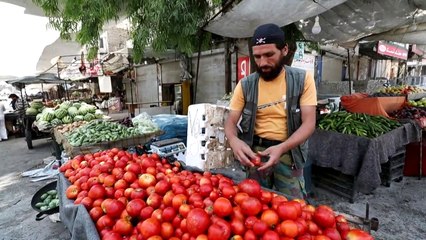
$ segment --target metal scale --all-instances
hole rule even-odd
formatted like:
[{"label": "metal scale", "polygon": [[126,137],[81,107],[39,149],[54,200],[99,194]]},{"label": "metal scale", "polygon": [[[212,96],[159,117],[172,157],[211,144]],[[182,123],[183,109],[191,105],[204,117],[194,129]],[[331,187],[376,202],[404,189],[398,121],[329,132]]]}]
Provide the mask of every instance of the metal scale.
[{"label": "metal scale", "polygon": [[152,153],[156,153],[157,154],[161,157],[169,157],[173,156],[177,158],[178,160],[184,154],[186,150],[186,146],[185,145],[182,141],[182,139],[176,138],[170,138],[172,139],[168,139],[152,142],[150,147]]}]

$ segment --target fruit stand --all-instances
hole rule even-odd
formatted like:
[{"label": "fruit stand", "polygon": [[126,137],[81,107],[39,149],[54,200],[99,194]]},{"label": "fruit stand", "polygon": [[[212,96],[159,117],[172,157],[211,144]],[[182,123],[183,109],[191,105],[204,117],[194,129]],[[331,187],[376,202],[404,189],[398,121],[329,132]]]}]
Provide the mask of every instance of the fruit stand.
[{"label": "fruit stand", "polygon": [[313,206],[300,199],[288,199],[284,196],[271,190],[262,188],[255,180],[246,179],[239,182],[220,174],[213,174],[209,172],[191,172],[175,162],[164,159],[155,154],[146,154],[138,155],[116,149],[110,149],[101,152],[76,156],[61,166],[58,182],[58,189],[60,201],[60,219],[70,231],[73,239],[120,239],[124,237],[131,239],[232,239],[259,239],[263,236],[268,236],[272,239],[311,239],[311,236],[336,237],[343,239],[354,234],[358,234],[373,239],[367,232],[352,224],[350,219],[325,205]]}]

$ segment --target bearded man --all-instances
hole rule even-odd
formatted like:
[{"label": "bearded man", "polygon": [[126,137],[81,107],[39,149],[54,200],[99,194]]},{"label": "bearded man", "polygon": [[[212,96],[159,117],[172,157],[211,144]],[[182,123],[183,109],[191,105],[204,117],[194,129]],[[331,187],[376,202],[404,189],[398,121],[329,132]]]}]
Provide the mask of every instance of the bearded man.
[{"label": "bearded man", "polygon": [[[289,197],[302,199],[306,197],[303,169],[308,156],[308,139],[315,130],[317,97],[314,79],[310,73],[300,69],[284,66],[283,61],[288,52],[288,47],[285,43],[284,33],[276,24],[265,24],[258,27],[255,31],[251,43],[253,55],[256,65],[256,72],[241,80],[237,85],[230,103],[230,112],[225,123],[225,134],[236,158],[245,168],[247,172],[247,177],[258,180],[262,186],[282,192]],[[260,157],[262,161],[260,164],[254,160]]]}]

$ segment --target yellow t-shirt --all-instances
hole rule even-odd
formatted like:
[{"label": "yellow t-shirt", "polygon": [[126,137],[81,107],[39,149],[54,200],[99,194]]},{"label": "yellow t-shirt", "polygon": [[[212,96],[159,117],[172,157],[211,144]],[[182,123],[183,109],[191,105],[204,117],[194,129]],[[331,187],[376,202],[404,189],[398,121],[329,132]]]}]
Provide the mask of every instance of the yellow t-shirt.
[{"label": "yellow t-shirt", "polygon": [[[259,79],[258,92],[258,105],[254,133],[260,137],[272,140],[285,141],[288,137],[286,107],[286,92],[285,69],[273,81],[265,81],[261,78]],[[311,73],[307,72],[305,78],[304,90],[301,97],[300,102],[301,106],[313,105],[313,106],[317,105],[317,99],[315,83]],[[242,90],[241,82],[239,82],[234,90],[233,96],[230,102],[230,110],[242,111],[245,103],[244,96]]]}]

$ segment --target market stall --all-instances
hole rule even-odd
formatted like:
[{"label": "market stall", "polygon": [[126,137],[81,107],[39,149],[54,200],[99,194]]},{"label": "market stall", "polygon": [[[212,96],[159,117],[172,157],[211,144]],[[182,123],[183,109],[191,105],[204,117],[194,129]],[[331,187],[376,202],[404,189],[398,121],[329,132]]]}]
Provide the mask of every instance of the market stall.
[{"label": "market stall", "polygon": [[[340,173],[351,176],[353,178],[345,178],[326,184],[327,189],[334,189],[336,193],[347,197],[353,202],[357,192],[368,194],[378,187],[382,182],[381,176],[382,168],[382,164],[388,162],[390,157],[394,156],[401,148],[405,150],[406,145],[413,142],[419,142],[421,137],[421,130],[417,123],[413,122],[409,122],[389,132],[375,138],[360,137],[355,135],[317,129],[309,140],[309,156],[312,160],[314,165],[321,167],[330,168],[337,171],[336,176]],[[346,187],[347,192],[339,191],[338,184],[351,185]]]}]

